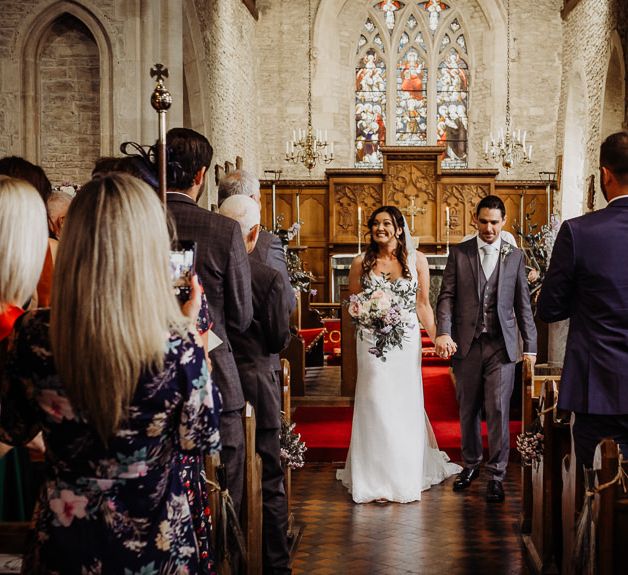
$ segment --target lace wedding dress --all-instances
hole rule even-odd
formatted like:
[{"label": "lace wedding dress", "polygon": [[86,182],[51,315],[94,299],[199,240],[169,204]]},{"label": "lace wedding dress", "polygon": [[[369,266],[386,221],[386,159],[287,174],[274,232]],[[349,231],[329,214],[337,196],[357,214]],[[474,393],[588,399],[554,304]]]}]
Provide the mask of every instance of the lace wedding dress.
[{"label": "lace wedding dress", "polygon": [[[460,466],[450,462],[448,456],[438,448],[424,408],[423,388],[421,373],[421,340],[418,320],[415,312],[409,311],[404,319],[409,322],[402,350],[396,347],[385,351],[386,362],[369,352],[375,341],[368,331],[363,332],[363,339],[357,338],[357,363],[358,369],[351,440],[345,468],[337,471],[337,477],[350,492],[354,501],[360,503],[381,499],[403,503],[420,500],[422,491],[460,471]],[[415,295],[417,287],[416,271],[411,266],[412,279],[398,278],[397,282],[408,282]]]}]

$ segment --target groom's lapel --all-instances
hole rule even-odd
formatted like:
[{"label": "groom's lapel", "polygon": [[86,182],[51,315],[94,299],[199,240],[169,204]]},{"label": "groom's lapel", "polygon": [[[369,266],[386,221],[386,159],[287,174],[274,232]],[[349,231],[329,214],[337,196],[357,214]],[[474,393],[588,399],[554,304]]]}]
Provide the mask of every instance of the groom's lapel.
[{"label": "groom's lapel", "polygon": [[[500,249],[499,260],[498,265],[500,266],[499,270],[498,281],[497,297],[499,298],[501,293],[503,282],[505,281],[507,273],[511,273],[511,269],[512,265],[511,263],[514,249],[514,246],[508,255],[502,255]],[[502,238],[502,247],[504,241]]]}]

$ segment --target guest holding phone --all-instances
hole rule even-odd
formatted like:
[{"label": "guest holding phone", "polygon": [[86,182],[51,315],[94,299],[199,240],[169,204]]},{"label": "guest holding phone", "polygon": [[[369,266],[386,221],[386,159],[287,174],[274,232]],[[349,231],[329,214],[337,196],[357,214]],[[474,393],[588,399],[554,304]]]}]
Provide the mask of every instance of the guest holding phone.
[{"label": "guest holding phone", "polygon": [[[87,183],[70,206],[58,252],[51,311],[41,310],[23,316],[13,333],[2,383],[0,440],[14,444],[29,441],[41,428],[46,445],[47,474],[34,516],[35,525],[22,572],[96,573],[153,572],[203,572],[196,535],[179,467],[179,453],[215,452],[220,446],[218,427],[219,396],[211,382],[202,346],[174,297],[169,270],[169,238],[162,206],[153,191],[138,179],[122,174],[111,174]],[[190,318],[197,314],[201,299],[194,281],[191,301],[184,308]]]}]

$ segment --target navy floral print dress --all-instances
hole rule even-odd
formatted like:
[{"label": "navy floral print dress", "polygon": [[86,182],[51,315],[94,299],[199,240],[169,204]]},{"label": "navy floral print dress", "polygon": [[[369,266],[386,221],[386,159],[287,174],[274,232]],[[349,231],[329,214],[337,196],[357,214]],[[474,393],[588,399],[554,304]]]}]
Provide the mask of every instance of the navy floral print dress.
[{"label": "navy floral print dress", "polygon": [[185,337],[172,333],[167,340],[163,370],[157,374],[145,374],[139,382],[127,419],[105,448],[95,431],[72,406],[55,371],[49,339],[49,311],[42,310],[23,317],[10,343],[2,387],[0,419],[0,440],[17,445],[29,440],[42,429],[46,446],[46,477],[34,515],[35,528],[23,566],[23,573],[70,574],[168,575],[204,572],[181,468],[181,455],[210,453],[220,448],[219,432],[220,396],[209,375],[202,348],[191,333]]}]

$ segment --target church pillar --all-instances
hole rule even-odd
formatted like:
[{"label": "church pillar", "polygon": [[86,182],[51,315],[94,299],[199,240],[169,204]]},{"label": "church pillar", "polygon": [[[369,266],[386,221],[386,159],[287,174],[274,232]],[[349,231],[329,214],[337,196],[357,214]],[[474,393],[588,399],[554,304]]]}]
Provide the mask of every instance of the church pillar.
[{"label": "church pillar", "polygon": [[181,0],[141,0],[141,38],[142,86],[141,93],[142,103],[141,142],[147,144],[156,141],[158,128],[156,114],[150,105],[150,99],[155,83],[149,76],[150,69],[157,62],[164,64],[168,68],[169,77],[166,81],[166,86],[172,95],[173,102],[167,116],[167,128],[183,126],[183,10]]}]

